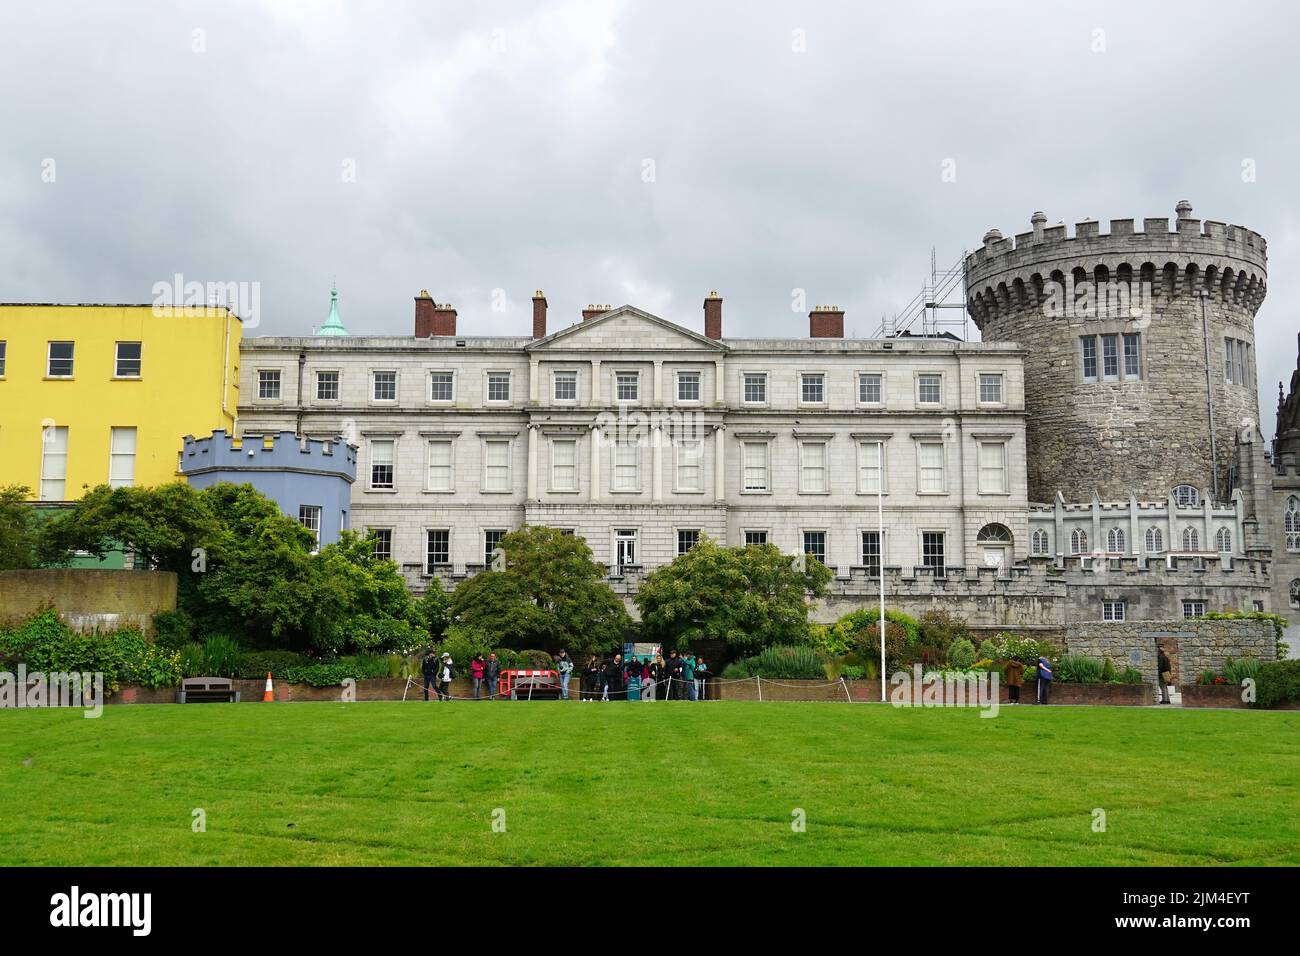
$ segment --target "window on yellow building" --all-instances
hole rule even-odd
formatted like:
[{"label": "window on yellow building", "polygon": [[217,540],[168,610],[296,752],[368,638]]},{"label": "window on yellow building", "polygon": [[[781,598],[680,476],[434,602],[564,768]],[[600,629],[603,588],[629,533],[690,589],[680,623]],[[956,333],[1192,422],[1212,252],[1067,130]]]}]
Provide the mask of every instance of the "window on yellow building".
[{"label": "window on yellow building", "polygon": [[121,378],[137,378],[141,376],[142,362],[142,344],[138,342],[117,342],[116,347],[115,376]]},{"label": "window on yellow building", "polygon": [[42,428],[42,449],[40,501],[65,501],[65,489],[67,469],[68,443],[68,427],[49,425]]},{"label": "window on yellow building", "polygon": [[54,378],[68,378],[73,376],[74,362],[74,342],[49,342],[47,358],[47,376]]},{"label": "window on yellow building", "polygon": [[132,487],[134,482],[135,469],[137,429],[133,427],[112,427],[111,433],[109,485],[113,487]]}]

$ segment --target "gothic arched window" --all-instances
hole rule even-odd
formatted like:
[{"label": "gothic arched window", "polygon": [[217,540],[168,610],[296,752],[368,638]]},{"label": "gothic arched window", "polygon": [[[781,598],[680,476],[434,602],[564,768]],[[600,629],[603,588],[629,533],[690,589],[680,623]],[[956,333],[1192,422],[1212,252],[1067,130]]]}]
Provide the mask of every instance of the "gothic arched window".
[{"label": "gothic arched window", "polygon": [[1199,551],[1199,534],[1195,528],[1189,527],[1184,529],[1182,536],[1182,549],[1185,551]]},{"label": "gothic arched window", "polygon": [[1286,539],[1286,549],[1290,552],[1300,552],[1300,499],[1292,495],[1288,500],[1288,505],[1284,520]]},{"label": "gothic arched window", "polygon": [[1088,549],[1088,542],[1087,533],[1081,529],[1075,529],[1071,534],[1071,553],[1076,555],[1086,553]]},{"label": "gothic arched window", "polygon": [[1145,537],[1145,549],[1147,553],[1154,554],[1163,552],[1164,548],[1162,530],[1156,527],[1151,527],[1147,529]]},{"label": "gothic arched window", "polygon": [[1126,536],[1124,531],[1119,528],[1111,528],[1107,534],[1107,552],[1111,554],[1123,554],[1126,550]]},{"label": "gothic arched window", "polygon": [[1046,555],[1050,553],[1050,546],[1049,537],[1047,531],[1043,529],[1039,529],[1034,531],[1031,537],[1031,549],[1033,554],[1038,555]]},{"label": "gothic arched window", "polygon": [[1176,505],[1183,507],[1197,507],[1200,503],[1200,493],[1195,487],[1191,485],[1184,484],[1176,486],[1173,490],[1173,495]]},{"label": "gothic arched window", "polygon": [[1219,529],[1216,535],[1216,550],[1221,553],[1232,553],[1232,533],[1226,526]]}]

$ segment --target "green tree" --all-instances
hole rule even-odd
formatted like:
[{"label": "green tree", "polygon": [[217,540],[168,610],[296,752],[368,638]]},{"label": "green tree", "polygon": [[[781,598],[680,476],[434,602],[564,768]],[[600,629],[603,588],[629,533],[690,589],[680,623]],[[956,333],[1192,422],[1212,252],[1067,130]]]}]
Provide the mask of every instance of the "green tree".
[{"label": "green tree", "polygon": [[487,570],[461,582],[450,597],[450,621],[489,637],[494,645],[517,649],[540,648],[552,652],[561,647],[586,650],[609,650],[620,644],[631,621],[620,599],[607,584],[603,567],[592,560],[590,549],[582,538],[543,526],[525,526],[503,537],[504,566],[498,570]]},{"label": "green tree", "polygon": [[637,593],[636,602],[642,616],[642,633],[647,639],[682,648],[699,641],[724,641],[735,654],[744,655],[766,646],[809,643],[808,598],[823,595],[832,575],[825,565],[808,555],[801,563],[769,545],[726,548],[705,536],[685,554],[650,574]]},{"label": "green tree", "polygon": [[0,570],[13,570],[34,568],[40,564],[39,554],[41,538],[41,527],[36,511],[29,502],[30,489],[20,485],[0,487]]}]

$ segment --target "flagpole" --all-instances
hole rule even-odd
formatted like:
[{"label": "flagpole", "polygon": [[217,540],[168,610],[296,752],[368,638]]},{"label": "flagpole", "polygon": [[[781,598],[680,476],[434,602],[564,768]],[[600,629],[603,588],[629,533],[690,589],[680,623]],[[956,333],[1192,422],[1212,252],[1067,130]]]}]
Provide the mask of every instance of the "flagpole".
[{"label": "flagpole", "polygon": [[886,701],[885,644],[886,623],[885,612],[885,584],[883,572],[884,546],[883,497],[884,474],[883,469],[883,440],[877,441],[878,472],[878,566],[880,581],[880,620],[879,624],[881,657],[880,662],[881,696],[882,703]]}]

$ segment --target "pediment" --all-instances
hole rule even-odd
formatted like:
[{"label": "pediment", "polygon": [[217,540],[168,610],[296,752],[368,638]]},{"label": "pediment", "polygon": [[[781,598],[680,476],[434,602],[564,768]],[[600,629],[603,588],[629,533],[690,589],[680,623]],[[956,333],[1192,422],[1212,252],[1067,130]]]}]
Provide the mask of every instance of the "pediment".
[{"label": "pediment", "polygon": [[725,352],[726,346],[701,334],[629,305],[622,305],[601,315],[555,332],[526,346],[528,351],[585,351],[680,351],[687,350]]}]

